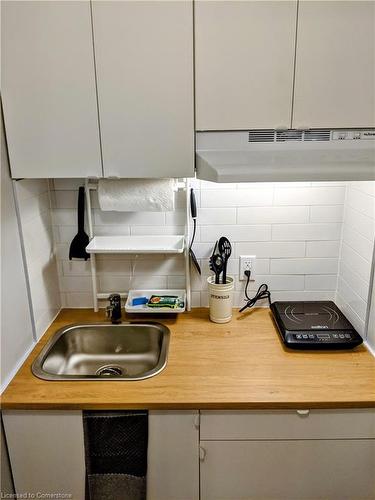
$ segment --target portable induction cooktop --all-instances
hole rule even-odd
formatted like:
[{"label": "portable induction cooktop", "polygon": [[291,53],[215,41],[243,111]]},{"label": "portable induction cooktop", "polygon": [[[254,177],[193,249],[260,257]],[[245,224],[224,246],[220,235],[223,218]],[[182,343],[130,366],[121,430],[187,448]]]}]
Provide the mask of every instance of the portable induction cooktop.
[{"label": "portable induction cooktop", "polygon": [[271,310],[283,342],[290,348],[295,349],[348,349],[353,348],[361,344],[364,341],[333,301],[303,301],[277,302],[271,303]]}]

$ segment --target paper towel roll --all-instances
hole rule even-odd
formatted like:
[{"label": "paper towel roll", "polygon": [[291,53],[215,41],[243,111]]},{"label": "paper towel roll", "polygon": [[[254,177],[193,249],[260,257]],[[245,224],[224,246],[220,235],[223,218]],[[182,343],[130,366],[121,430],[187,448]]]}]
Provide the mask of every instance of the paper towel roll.
[{"label": "paper towel roll", "polygon": [[157,211],[170,211],[174,210],[174,201],[175,179],[100,179],[98,183],[98,196],[100,209],[104,211]]}]

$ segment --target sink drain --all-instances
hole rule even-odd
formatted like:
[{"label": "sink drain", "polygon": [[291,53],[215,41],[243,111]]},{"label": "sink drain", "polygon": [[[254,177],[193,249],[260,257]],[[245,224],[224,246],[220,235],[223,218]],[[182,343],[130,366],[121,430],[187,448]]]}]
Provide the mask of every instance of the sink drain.
[{"label": "sink drain", "polygon": [[100,368],[96,371],[96,375],[99,376],[109,376],[107,377],[115,376],[119,376],[123,375],[124,371],[123,369],[118,366],[112,365],[107,365]]}]

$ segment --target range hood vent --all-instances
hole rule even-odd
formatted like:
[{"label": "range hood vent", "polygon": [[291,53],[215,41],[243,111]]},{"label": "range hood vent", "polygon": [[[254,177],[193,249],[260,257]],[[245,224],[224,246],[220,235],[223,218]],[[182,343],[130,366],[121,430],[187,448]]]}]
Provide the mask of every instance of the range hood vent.
[{"label": "range hood vent", "polygon": [[251,143],[277,142],[302,141],[331,141],[331,129],[315,129],[303,131],[304,130],[279,130],[263,129],[261,130],[252,130],[248,132],[248,142]]},{"label": "range hood vent", "polygon": [[198,178],[216,182],[247,182],[284,181],[375,180],[375,129],[339,129],[281,130],[262,129],[258,130],[218,132],[196,132],[196,165]]}]

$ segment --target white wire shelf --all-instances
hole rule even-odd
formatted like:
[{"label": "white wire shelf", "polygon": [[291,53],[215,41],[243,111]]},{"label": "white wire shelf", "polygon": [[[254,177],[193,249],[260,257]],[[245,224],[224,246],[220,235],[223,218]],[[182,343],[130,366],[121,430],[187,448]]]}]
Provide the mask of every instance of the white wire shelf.
[{"label": "white wire shelf", "polygon": [[182,235],[144,235],[140,236],[94,236],[85,250],[91,254],[101,254],[105,253],[112,254],[120,253],[143,254],[157,253],[172,254],[176,254],[183,253],[185,237]]}]

